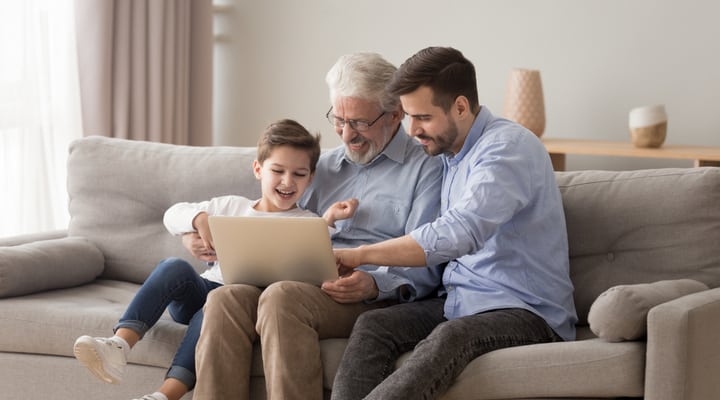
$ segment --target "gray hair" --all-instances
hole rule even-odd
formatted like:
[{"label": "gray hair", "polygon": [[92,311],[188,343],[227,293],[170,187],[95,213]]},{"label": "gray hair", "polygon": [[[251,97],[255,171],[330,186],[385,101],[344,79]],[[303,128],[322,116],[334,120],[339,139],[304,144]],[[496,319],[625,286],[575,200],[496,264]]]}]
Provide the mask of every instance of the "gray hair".
[{"label": "gray hair", "polygon": [[397,68],[378,54],[369,52],[360,52],[341,56],[326,75],[326,82],[330,91],[330,100],[332,104],[339,97],[353,97],[379,103],[383,111],[394,111],[399,105],[399,97],[390,93],[386,88]]}]

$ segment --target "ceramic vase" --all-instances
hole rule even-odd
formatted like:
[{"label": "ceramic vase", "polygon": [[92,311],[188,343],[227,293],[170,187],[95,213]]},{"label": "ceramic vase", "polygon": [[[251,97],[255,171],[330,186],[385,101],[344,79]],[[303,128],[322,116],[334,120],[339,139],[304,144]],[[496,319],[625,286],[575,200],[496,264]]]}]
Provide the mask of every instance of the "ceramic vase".
[{"label": "ceramic vase", "polygon": [[524,69],[517,68],[511,71],[508,80],[505,94],[503,116],[520,124],[531,131],[539,138],[544,132],[546,123],[543,91],[540,73],[538,70]]}]

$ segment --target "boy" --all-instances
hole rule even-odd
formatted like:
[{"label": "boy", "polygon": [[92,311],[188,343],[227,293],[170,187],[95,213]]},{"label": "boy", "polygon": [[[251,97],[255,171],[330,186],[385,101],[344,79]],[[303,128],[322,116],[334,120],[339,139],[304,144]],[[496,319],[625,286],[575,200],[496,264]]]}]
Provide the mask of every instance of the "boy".
[{"label": "boy", "polygon": [[[209,263],[210,268],[199,276],[190,263],[178,258],[169,258],[160,262],[141,287],[114,329],[115,335],[109,338],[80,337],[75,341],[74,352],[77,359],[99,378],[108,383],[117,383],[121,381],[129,351],[158,320],[167,307],[175,322],[189,325],[161,387],[154,393],[144,396],[137,400],[178,400],[195,386],[195,348],[199,335],[203,316],[202,309],[210,291],[224,284],[218,263]],[[320,153],[319,136],[313,136],[299,123],[288,119],[271,124],[259,139],[256,159],[253,163],[254,174],[261,183],[262,197],[256,201],[240,196],[222,196],[198,203],[178,203],[169,208],[164,214],[164,224],[171,234],[178,235],[188,232],[197,232],[202,238],[208,258],[214,258],[214,246],[208,223],[208,215],[255,216],[288,216],[317,217],[314,213],[298,208],[296,203],[311,182]],[[357,199],[334,203],[323,216],[330,227],[334,227],[334,221],[352,216],[357,206]]]}]

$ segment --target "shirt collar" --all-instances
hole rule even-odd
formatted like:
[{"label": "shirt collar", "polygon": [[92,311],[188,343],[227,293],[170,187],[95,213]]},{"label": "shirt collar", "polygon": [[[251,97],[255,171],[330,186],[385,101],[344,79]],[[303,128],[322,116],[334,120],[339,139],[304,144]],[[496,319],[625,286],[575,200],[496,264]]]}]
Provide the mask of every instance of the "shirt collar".
[{"label": "shirt collar", "polygon": [[471,127],[460,151],[454,156],[448,156],[448,160],[454,162],[460,162],[474,146],[477,141],[478,141],[485,131],[490,122],[495,118],[486,106],[482,106]]}]

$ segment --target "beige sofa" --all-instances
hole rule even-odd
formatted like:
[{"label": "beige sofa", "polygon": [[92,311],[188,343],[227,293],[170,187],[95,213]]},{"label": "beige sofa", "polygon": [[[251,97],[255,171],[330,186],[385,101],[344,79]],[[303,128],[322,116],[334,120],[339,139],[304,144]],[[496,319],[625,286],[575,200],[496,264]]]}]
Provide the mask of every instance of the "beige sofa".
[{"label": "beige sofa", "polygon": [[[493,352],[474,360],[459,377],[444,399],[590,398],[632,398],[685,400],[717,398],[720,388],[716,378],[720,367],[720,289],[715,289],[720,283],[720,168],[691,168],[620,172],[586,171],[557,173],[568,223],[572,276],[579,319],[578,341],[511,348]],[[127,399],[153,390],[160,382],[185,329],[165,316],[132,353],[125,381],[117,386],[99,382],[72,357],[72,343],[80,334],[107,335],[138,287],[158,261],[167,256],[187,256],[178,239],[167,234],[161,222],[164,210],[177,201],[195,201],[233,192],[256,198],[260,189],[251,172],[254,148],[207,147],[197,148],[92,137],[75,141],[70,148],[68,167],[69,210],[72,218],[68,230],[0,239],[0,391],[2,399]],[[713,288],[687,295],[671,291],[644,297],[642,291],[632,292],[627,304],[597,305],[598,332],[618,321],[620,327],[634,324],[642,328],[639,339],[612,341],[597,337],[588,326],[588,314],[595,299],[612,286],[691,278]],[[326,389],[330,387],[345,340],[335,339],[322,341]],[[261,362],[256,351],[253,384],[253,399],[265,398]],[[647,326],[647,340],[641,335]]]}]

